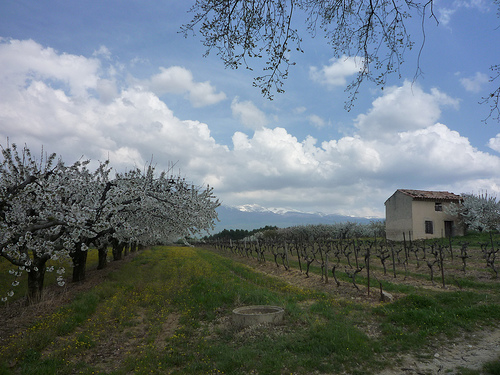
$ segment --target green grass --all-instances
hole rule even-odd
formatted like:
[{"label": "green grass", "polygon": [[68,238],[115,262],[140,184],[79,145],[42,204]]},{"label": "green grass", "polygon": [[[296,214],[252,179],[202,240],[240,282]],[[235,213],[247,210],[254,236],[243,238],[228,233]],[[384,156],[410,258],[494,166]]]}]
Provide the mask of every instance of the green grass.
[{"label": "green grass", "polygon": [[[491,233],[487,232],[467,231],[466,235],[462,236],[452,237],[452,247],[460,247],[461,243],[468,242],[472,245],[477,245],[480,243],[490,243],[491,239],[490,238],[490,234]],[[430,240],[428,241],[439,242],[445,245],[449,245],[449,238],[441,238],[443,239]],[[494,243],[500,241],[500,233],[496,232],[492,233]]]},{"label": "green grass", "polygon": [[[0,374],[152,374],[230,374],[241,373],[276,374],[291,373],[366,374],[375,373],[386,365],[383,358],[393,358],[395,354],[414,351],[423,352],[431,341],[443,337],[454,338],[458,330],[469,331],[500,323],[500,307],[497,290],[483,290],[481,282],[476,281],[469,286],[478,290],[430,292],[417,288],[398,288],[396,280],[391,288],[407,295],[390,304],[375,305],[340,299],[333,294],[298,287],[256,271],[249,267],[206,250],[180,247],[158,247],[143,252],[108,276],[107,280],[89,291],[78,295],[69,303],[48,316],[40,317],[29,329],[10,338],[0,349]],[[283,306],[286,310],[284,323],[274,326],[259,326],[239,330],[230,324],[231,311],[237,306],[264,304]],[[371,337],[363,328],[368,323],[381,333]],[[488,374],[497,374],[497,362],[488,365]]]},{"label": "green grass", "polygon": [[493,361],[486,363],[483,367],[483,371],[484,371],[486,375],[500,375],[500,358],[499,360]]},{"label": "green grass", "polygon": [[500,357],[499,359],[485,363],[480,370],[470,369],[461,367],[460,369],[459,367],[457,374],[460,375],[500,375]]},{"label": "green grass", "polygon": [[431,338],[443,334],[449,338],[453,338],[461,331],[472,331],[481,325],[494,324],[500,322],[500,306],[497,302],[492,303],[490,295],[471,292],[443,292],[441,293],[411,294],[389,305],[376,308],[374,312],[383,318],[381,325],[387,344],[393,347],[408,350],[412,348],[423,346]]}]

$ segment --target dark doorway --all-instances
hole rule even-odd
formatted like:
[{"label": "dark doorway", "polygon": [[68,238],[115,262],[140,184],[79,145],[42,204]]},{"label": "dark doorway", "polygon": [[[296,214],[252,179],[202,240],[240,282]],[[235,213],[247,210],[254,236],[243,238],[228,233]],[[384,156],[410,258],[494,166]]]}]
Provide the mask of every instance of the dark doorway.
[{"label": "dark doorway", "polygon": [[445,237],[448,238],[452,236],[453,234],[453,221],[446,221],[444,222],[445,232]]}]

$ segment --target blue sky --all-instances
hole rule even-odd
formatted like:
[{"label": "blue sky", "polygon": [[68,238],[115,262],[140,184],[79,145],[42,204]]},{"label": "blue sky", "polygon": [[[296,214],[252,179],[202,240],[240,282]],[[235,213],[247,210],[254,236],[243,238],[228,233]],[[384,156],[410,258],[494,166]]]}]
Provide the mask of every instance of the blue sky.
[{"label": "blue sky", "polygon": [[491,65],[500,63],[497,10],[490,1],[436,1],[434,11],[440,23],[427,19],[426,40],[420,62],[423,74],[415,81],[418,47],[422,41],[418,25],[408,23],[417,46],[407,54],[400,76],[392,75],[383,89],[367,82],[362,86],[352,111],[344,111],[345,87],[353,78],[353,56],[336,59],[320,33],[313,39],[302,29],[304,54],[294,53],[291,58],[297,62],[284,86],[285,92],[268,101],[252,84],[253,73],[245,69],[227,70],[214,52],[204,59],[205,50],[197,35],[186,39],[179,32],[181,25],[189,21],[192,1],[41,1],[3,0],[0,5],[0,143],[13,142],[60,154],[67,163],[86,157],[95,160],[109,159],[118,171],[145,166],[152,158],[158,169],[166,169],[174,162],[176,171],[197,184],[210,184],[224,205],[258,205],[263,207],[383,218],[385,201],[397,188],[445,190],[457,193],[474,192],[500,193],[500,124],[492,120],[482,123],[490,111],[477,103],[495,87],[489,81]]}]

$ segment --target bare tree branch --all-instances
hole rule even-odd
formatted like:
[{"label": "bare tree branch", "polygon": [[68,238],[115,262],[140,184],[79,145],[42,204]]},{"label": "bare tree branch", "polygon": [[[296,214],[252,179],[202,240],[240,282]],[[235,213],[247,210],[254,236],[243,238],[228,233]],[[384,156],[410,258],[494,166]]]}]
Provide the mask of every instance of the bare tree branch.
[{"label": "bare tree branch", "polygon": [[[499,105],[500,93],[500,85],[492,92],[486,97],[483,97],[479,104],[488,104],[490,107],[490,111],[488,116],[484,120],[485,123],[491,118],[497,121],[500,121],[500,109]],[[489,81],[494,83],[500,76],[500,64],[490,67],[493,73]]]},{"label": "bare tree branch", "polygon": [[[391,73],[401,76],[400,67],[404,62],[405,53],[415,46],[406,24],[413,18],[420,20],[422,41],[417,55],[417,66],[414,81],[423,73],[420,64],[426,37],[426,22],[428,18],[438,21],[434,13],[434,0],[197,0],[191,11],[194,15],[191,21],[180,28],[185,37],[199,29],[204,44],[207,48],[205,56],[215,49],[226,66],[235,69],[242,66],[250,70],[260,66],[258,60],[264,58],[263,74],[254,78],[253,85],[259,88],[265,97],[272,99],[275,92],[282,93],[284,81],[287,77],[296,52],[302,52],[301,37],[294,23],[306,21],[307,29],[313,37],[322,32],[332,49],[333,58],[354,57],[361,65],[356,76],[346,89],[349,94],[345,106],[347,110],[351,109],[359,91],[361,84],[367,80],[383,87]],[[498,101],[500,93],[499,87],[481,102],[490,104],[490,117],[500,120]],[[498,65],[494,65],[492,81],[500,74]],[[500,8],[500,0],[495,0],[496,5]]]}]

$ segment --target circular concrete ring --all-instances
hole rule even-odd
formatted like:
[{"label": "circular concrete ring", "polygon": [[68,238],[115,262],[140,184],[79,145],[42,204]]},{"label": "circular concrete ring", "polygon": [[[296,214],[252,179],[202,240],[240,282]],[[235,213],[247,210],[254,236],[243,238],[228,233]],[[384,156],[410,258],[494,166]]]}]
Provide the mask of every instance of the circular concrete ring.
[{"label": "circular concrete ring", "polygon": [[275,306],[259,305],[250,306],[240,307],[233,310],[232,320],[234,325],[238,327],[246,327],[258,324],[275,324],[280,322],[283,320],[284,310],[282,307]]}]

